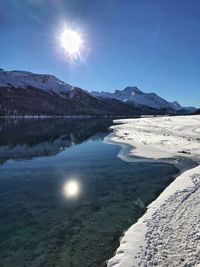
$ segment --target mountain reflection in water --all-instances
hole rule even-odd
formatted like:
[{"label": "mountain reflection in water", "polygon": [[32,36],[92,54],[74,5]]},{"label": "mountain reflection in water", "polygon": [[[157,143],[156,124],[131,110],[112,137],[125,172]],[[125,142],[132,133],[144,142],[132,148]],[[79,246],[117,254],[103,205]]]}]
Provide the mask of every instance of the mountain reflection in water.
[{"label": "mountain reflection in water", "polygon": [[100,119],[42,119],[22,120],[24,119],[16,120],[12,119],[8,120],[4,119],[0,119],[0,163],[1,163],[8,159],[30,159],[36,157],[55,155],[68,147],[81,143],[90,138],[103,138],[108,132],[108,127],[111,125],[112,119],[103,119],[99,118]]}]

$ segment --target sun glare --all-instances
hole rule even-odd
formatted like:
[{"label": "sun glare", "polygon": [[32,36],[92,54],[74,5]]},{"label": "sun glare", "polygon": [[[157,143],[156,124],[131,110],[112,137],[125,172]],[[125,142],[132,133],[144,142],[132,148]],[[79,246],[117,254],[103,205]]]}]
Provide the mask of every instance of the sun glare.
[{"label": "sun glare", "polygon": [[64,31],[61,36],[61,43],[66,52],[70,54],[74,54],[79,53],[81,47],[82,41],[82,40],[81,36],[76,32],[68,29]]},{"label": "sun glare", "polygon": [[68,197],[75,197],[79,194],[80,188],[79,183],[75,180],[71,180],[65,183],[63,188],[65,196]]}]

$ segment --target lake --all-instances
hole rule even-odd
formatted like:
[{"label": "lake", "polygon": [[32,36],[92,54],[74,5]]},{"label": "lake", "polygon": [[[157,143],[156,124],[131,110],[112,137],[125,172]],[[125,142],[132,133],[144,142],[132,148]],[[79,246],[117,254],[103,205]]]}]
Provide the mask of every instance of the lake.
[{"label": "lake", "polygon": [[98,267],[105,266],[105,261],[113,255],[119,244],[119,239],[123,232],[141,217],[144,213],[148,204],[154,200],[174,178],[179,171],[174,165],[165,163],[131,163],[120,160],[117,156],[120,149],[119,145],[110,145],[103,142],[104,137],[110,133],[109,128],[112,124],[112,119],[80,119],[76,120],[62,119],[29,119],[24,120],[2,119],[0,125],[0,267],[37,267],[42,266],[55,267]]}]

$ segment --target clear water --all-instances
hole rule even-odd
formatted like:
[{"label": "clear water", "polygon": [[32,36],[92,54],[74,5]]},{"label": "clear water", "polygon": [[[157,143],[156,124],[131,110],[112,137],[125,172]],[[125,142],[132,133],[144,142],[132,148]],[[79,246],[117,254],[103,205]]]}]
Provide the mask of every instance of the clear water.
[{"label": "clear water", "polygon": [[[110,145],[103,143],[103,137],[108,134],[108,127],[113,123],[107,119],[77,120],[53,119],[49,120],[27,120],[23,121],[1,120],[0,126],[0,267],[60,266],[71,267],[104,266],[107,259],[111,257],[119,244],[119,238],[125,230],[139,218],[145,211],[147,205],[156,198],[161,191],[172,181],[173,177],[178,171],[172,164],[128,163],[120,160],[116,156],[120,148],[116,145]],[[72,188],[68,187],[71,181]]]}]

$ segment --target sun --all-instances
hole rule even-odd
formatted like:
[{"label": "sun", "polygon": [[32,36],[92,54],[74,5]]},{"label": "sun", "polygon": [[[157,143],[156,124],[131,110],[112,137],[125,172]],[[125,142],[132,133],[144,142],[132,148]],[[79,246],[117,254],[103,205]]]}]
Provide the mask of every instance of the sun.
[{"label": "sun", "polygon": [[61,43],[66,52],[70,54],[70,55],[75,54],[80,52],[81,45],[82,43],[82,39],[80,35],[80,34],[75,31],[67,29],[61,35]]}]

